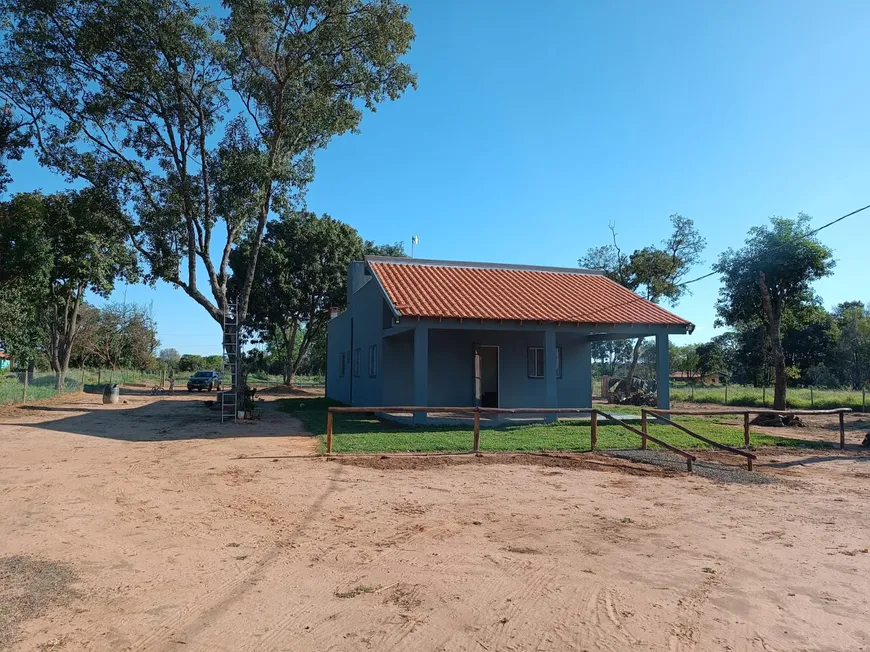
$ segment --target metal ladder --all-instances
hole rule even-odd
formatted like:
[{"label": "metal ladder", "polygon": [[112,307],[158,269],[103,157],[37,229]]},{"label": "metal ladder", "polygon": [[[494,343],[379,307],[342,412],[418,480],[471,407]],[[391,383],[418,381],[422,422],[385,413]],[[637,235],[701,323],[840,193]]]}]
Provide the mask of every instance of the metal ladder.
[{"label": "metal ladder", "polygon": [[222,385],[221,400],[221,424],[232,418],[234,422],[238,420],[237,383],[239,367],[239,330],[237,303],[229,303],[223,315],[222,345],[223,357],[223,376],[227,381],[227,385]]}]

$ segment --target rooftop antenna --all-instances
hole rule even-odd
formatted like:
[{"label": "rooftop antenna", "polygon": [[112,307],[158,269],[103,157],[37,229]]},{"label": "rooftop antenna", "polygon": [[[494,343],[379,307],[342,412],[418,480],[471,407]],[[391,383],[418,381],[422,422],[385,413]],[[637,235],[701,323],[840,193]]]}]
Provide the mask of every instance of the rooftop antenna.
[{"label": "rooftop antenna", "polygon": [[417,245],[419,241],[419,239],[417,235],[413,235],[411,239],[411,257],[414,258],[415,245]]}]

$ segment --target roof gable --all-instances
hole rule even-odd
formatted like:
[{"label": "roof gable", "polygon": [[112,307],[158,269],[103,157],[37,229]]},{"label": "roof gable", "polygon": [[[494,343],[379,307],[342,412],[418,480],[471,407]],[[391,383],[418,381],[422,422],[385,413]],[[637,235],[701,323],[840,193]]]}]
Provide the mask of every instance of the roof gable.
[{"label": "roof gable", "polygon": [[366,262],[398,315],[410,317],[423,317],[560,322],[596,324],[640,324],[681,326],[691,328],[691,323],[628,290],[596,271],[556,268],[373,257],[367,257]]}]

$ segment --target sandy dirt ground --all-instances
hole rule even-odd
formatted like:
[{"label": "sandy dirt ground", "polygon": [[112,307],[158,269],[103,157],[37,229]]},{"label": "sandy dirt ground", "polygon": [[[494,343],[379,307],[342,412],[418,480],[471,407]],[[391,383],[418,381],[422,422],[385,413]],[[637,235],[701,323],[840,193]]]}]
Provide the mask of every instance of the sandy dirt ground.
[{"label": "sandy dirt ground", "polygon": [[82,395],[28,409],[8,408],[0,412],[0,559],[16,559],[0,569],[37,568],[36,563],[59,564],[74,575],[72,590],[64,600],[31,601],[27,619],[6,624],[10,650],[164,650],[168,651],[321,650],[700,650],[870,650],[870,456],[855,449],[858,433],[850,433],[851,451],[760,451],[758,469],[782,481],[760,485],[726,484],[597,455],[549,459],[531,456],[405,458],[398,456],[334,460],[311,456],[316,444],[292,418],[264,402],[259,421],[222,426],[197,395],[123,397],[128,403],[104,407],[95,396]]}]

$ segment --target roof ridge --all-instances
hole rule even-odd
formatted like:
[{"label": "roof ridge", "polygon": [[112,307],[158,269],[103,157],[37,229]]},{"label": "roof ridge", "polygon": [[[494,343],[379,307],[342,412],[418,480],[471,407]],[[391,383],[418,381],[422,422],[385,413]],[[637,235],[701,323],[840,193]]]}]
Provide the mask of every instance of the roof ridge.
[{"label": "roof ridge", "polygon": [[549,273],[569,274],[589,276],[604,276],[603,270],[576,268],[567,268],[548,266],[541,266],[521,264],[459,261],[431,259],[401,258],[385,256],[372,256],[368,255],[364,257],[366,263],[375,263],[427,267],[444,267],[474,269],[491,269],[517,271],[525,271]]}]

